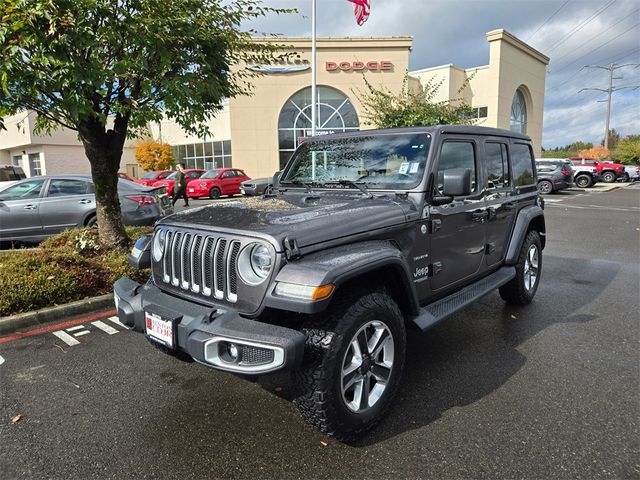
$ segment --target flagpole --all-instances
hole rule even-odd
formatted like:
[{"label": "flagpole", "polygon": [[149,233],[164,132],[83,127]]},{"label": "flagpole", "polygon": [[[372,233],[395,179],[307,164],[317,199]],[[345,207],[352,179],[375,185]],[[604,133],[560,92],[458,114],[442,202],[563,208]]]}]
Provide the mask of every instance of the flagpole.
[{"label": "flagpole", "polygon": [[311,132],[312,136],[316,136],[317,114],[317,90],[316,67],[316,0],[312,0],[312,12],[311,16],[312,20],[312,49],[311,72],[312,77],[311,92],[312,99],[311,103],[312,111],[311,121],[312,125]]}]

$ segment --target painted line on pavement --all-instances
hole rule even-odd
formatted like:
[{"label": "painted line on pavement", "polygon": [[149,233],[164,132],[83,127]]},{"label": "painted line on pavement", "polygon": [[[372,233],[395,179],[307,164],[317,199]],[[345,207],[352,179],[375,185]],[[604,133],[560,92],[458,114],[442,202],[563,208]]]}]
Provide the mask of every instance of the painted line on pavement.
[{"label": "painted line on pavement", "polygon": [[121,322],[117,316],[112,316],[108,318],[108,320],[117,325],[125,329],[131,329],[125,325]]},{"label": "painted line on pavement", "polygon": [[77,337],[82,336],[90,333],[90,331],[88,330],[83,330],[73,334],[75,335],[72,336]]},{"label": "painted line on pavement", "polygon": [[640,208],[636,207],[627,207],[629,208],[621,207],[610,207],[598,205],[581,205],[559,204],[555,204],[554,203],[547,205],[550,207],[557,207],[566,208],[594,210],[618,211],[625,212],[632,212],[636,213],[640,212]]},{"label": "painted line on pavement", "polygon": [[107,317],[116,313],[116,310],[108,310],[103,312],[91,315],[81,318],[43,327],[38,328],[24,332],[21,332],[3,337],[0,337],[0,344],[9,342],[36,335],[70,327],[95,320]]},{"label": "painted line on pavement", "polygon": [[65,329],[68,331],[66,332],[71,332],[85,328],[84,325],[78,325],[76,326]]},{"label": "painted line on pavement", "polygon": [[5,361],[5,360],[0,354],[0,365],[2,365]]},{"label": "painted line on pavement", "polygon": [[71,346],[79,345],[81,343],[80,342],[65,332],[60,330],[61,331],[56,331],[52,332],[53,334],[68,345]]},{"label": "painted line on pavement", "polygon": [[101,321],[95,321],[91,324],[110,335],[117,334],[119,331],[112,327]]}]

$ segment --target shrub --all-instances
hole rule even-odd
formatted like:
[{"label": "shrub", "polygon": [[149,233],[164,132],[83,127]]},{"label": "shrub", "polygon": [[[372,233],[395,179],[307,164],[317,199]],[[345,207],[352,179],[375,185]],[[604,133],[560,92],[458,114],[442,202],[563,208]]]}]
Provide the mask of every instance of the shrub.
[{"label": "shrub", "polygon": [[[97,242],[97,228],[84,228],[67,230],[46,240],[38,249],[10,251],[0,256],[0,270],[7,273],[0,276],[0,316],[9,315],[70,302],[111,292],[113,283],[119,278],[126,275],[140,282],[146,281],[150,274],[149,270],[136,270],[126,262],[130,249],[104,250]],[[127,227],[127,233],[132,241],[151,231],[151,227]]]}]

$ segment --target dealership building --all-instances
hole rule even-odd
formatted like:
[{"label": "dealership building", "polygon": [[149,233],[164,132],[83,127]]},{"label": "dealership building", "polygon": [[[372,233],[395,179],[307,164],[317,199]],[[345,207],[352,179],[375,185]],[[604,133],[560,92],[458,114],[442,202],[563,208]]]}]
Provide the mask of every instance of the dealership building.
[{"label": "dealership building", "polygon": [[[252,79],[253,95],[229,99],[209,123],[210,136],[199,138],[184,132],[175,122],[168,119],[150,126],[150,136],[172,145],[177,160],[189,167],[206,168],[235,166],[254,178],[268,176],[283,166],[299,143],[311,134],[311,42],[309,38],[280,37],[275,39],[258,37],[257,42],[275,42],[286,45],[296,54],[276,65],[253,65],[246,67],[260,74]],[[540,155],[546,67],[550,59],[501,28],[487,33],[489,64],[478,67],[461,68],[451,64],[409,71],[410,86],[415,89],[430,83],[441,83],[434,101],[458,99],[473,107],[477,125],[509,129],[525,133],[532,138],[536,155]],[[371,128],[366,122],[359,94],[366,91],[366,83],[399,92],[408,69],[412,37],[327,37],[317,39],[317,82],[318,86],[317,135]],[[48,136],[33,133],[35,114],[24,112],[5,120],[7,131],[0,132],[0,164],[11,163],[23,166],[28,175],[89,171],[89,164],[74,132],[62,129]],[[139,173],[133,154],[134,142],[127,142],[120,169],[136,177]]]}]

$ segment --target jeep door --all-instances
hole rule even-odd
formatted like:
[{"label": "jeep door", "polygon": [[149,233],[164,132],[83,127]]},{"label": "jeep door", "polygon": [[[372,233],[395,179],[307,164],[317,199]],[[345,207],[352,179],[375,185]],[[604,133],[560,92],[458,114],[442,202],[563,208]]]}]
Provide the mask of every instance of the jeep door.
[{"label": "jeep door", "polygon": [[437,206],[431,205],[429,211],[432,228],[431,240],[432,268],[430,286],[434,293],[470,279],[486,269],[484,260],[485,244],[485,228],[486,212],[482,182],[482,172],[479,166],[479,150],[481,143],[471,136],[451,136],[443,135],[434,169],[434,196],[443,195],[444,177],[444,170],[462,168],[469,169],[471,173],[471,193],[465,196],[455,197],[451,203]]},{"label": "jeep door", "polygon": [[39,179],[35,180],[24,180],[19,183],[6,188],[0,192],[0,238],[11,238],[15,239],[33,236],[38,236],[42,235],[42,229],[39,214],[40,197],[45,183],[45,179]]},{"label": "jeep door", "polygon": [[490,267],[496,265],[502,260],[515,216],[516,208],[516,203],[513,197],[512,183],[509,167],[509,140],[497,138],[485,139],[483,149],[484,159],[483,163],[485,171],[484,175],[486,192],[485,199],[487,208],[486,231],[486,264]]}]

